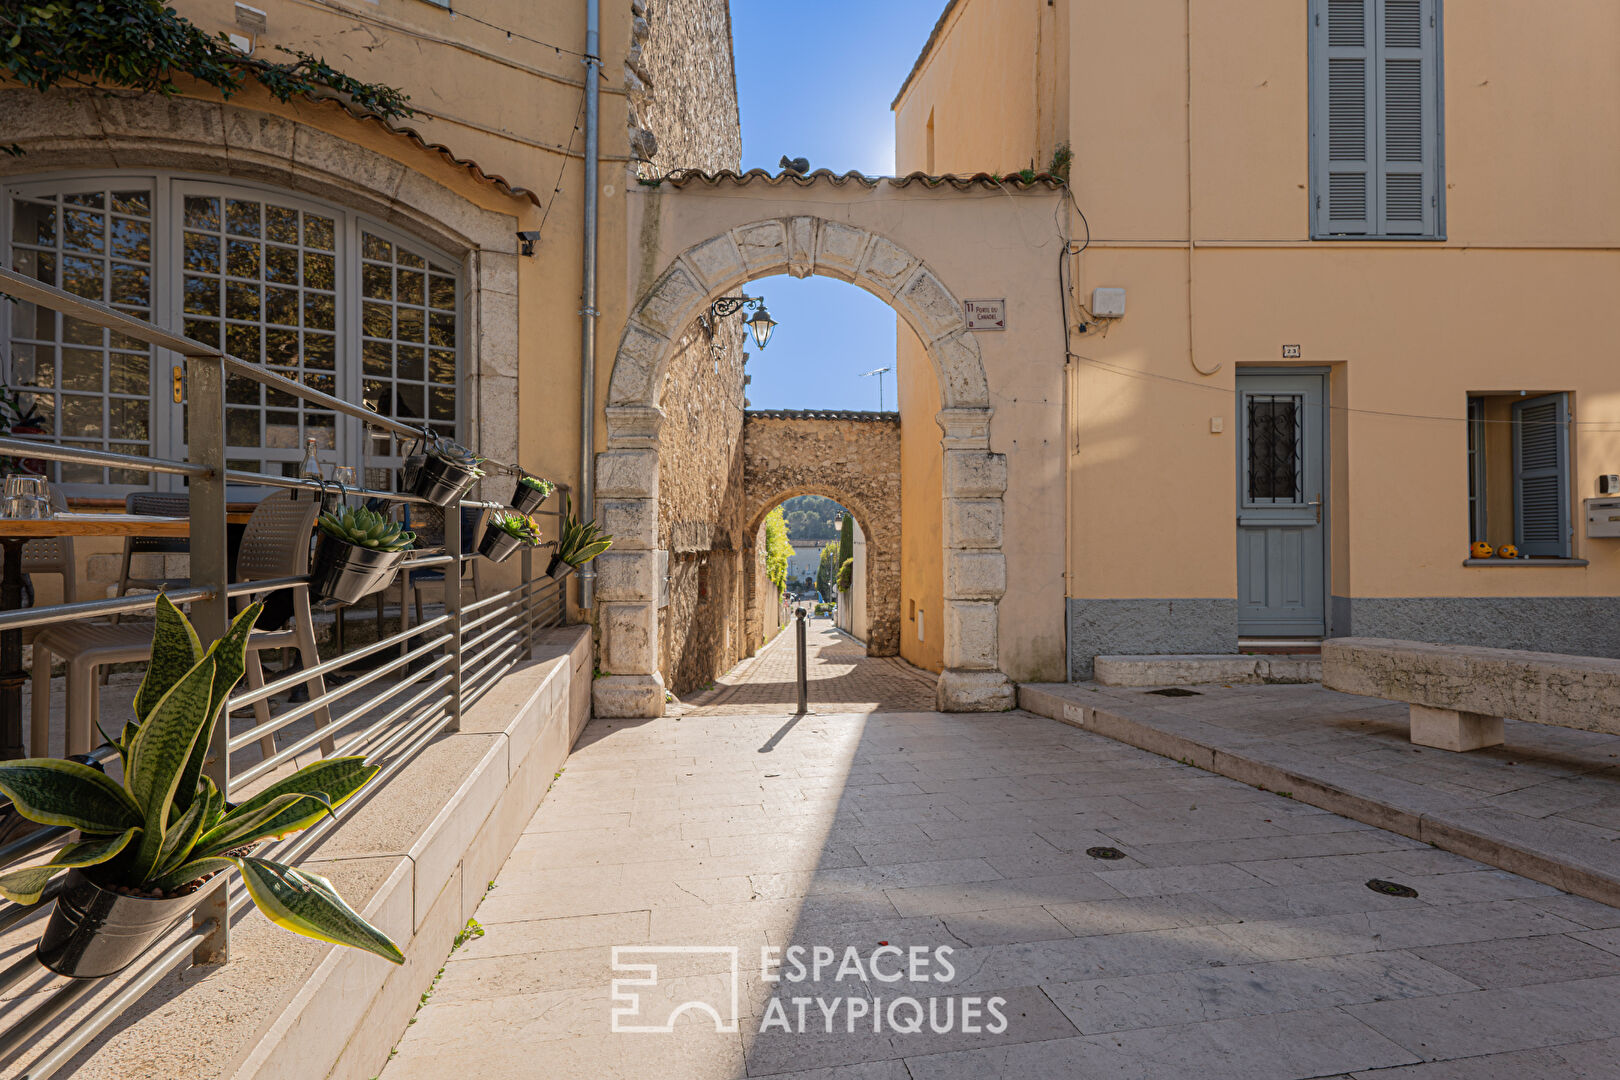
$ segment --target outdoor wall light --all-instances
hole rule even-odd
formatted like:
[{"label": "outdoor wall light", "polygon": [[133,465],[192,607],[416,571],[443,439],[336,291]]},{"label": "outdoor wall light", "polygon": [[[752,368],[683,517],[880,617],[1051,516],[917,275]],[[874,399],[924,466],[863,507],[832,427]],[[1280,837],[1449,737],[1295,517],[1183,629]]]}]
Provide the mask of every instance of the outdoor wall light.
[{"label": "outdoor wall light", "polygon": [[699,321],[712,336],[715,323],[742,310],[752,308],[754,312],[743,320],[761,351],[765,348],[777,323],[771,318],[762,298],[741,295],[719,298],[712,303],[706,314],[700,316]]}]

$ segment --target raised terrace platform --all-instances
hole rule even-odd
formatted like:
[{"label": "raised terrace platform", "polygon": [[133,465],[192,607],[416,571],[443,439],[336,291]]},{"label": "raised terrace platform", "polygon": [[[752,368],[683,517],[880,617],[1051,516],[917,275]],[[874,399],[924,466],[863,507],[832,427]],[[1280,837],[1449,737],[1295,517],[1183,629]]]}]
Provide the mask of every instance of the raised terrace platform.
[{"label": "raised terrace platform", "polygon": [[1615,906],[1620,899],[1620,736],[1506,720],[1503,744],[1464,755],[1412,745],[1408,740],[1408,706],[1304,685],[1175,687],[1169,697],[1149,689],[1077,684],[1021,684],[1018,703],[1023,708],[1558,887]]}]

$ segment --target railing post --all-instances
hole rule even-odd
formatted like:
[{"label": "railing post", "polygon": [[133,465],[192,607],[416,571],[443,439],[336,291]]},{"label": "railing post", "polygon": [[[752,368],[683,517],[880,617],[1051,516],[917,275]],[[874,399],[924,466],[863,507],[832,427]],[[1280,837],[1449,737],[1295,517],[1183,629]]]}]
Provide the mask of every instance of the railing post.
[{"label": "railing post", "polygon": [[445,731],[460,731],[463,705],[461,584],[462,574],[462,513],[461,502],[458,498],[446,508],[444,533],[446,553],[452,560],[445,566],[444,585],[444,601],[446,613],[450,619],[451,640],[449,646],[453,658],[450,671],[451,719]]},{"label": "railing post", "polygon": [[[193,585],[213,589],[211,597],[193,601],[191,619],[201,639],[208,644],[224,635],[229,623],[227,517],[223,362],[219,357],[187,356],[186,420],[189,462],[209,467],[210,474],[190,478],[190,575]],[[229,953],[228,878],[222,874],[218,884],[193,912],[193,927],[200,928],[212,921],[210,931],[193,952],[194,963],[225,963]],[[212,735],[204,771],[223,794],[229,792],[229,713],[221,716]]]},{"label": "railing post", "polygon": [[519,589],[518,604],[523,619],[524,631],[525,653],[526,658],[532,661],[534,656],[534,610],[532,590],[533,548],[526,543],[521,550],[521,580]]}]

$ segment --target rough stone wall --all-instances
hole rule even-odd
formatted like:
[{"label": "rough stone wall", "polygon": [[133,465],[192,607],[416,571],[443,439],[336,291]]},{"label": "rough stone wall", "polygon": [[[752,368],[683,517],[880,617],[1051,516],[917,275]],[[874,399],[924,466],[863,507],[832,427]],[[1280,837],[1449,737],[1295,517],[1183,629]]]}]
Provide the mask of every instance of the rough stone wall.
[{"label": "rough stone wall", "polygon": [[744,332],[736,318],[718,322],[713,340],[696,324],[681,339],[671,362],[661,404],[667,416],[660,433],[659,548],[669,553],[668,605],[660,614],[660,667],[667,685],[678,695],[706,685],[752,650],[744,629],[753,538],[745,534],[742,471]]},{"label": "rough stone wall", "polygon": [[631,152],[642,159],[640,176],[661,176],[676,169],[695,168],[711,171],[740,168],[741,141],[728,0],[633,0],[632,38],[624,75],[629,93],[629,135]]},{"label": "rough stone wall", "polygon": [[743,429],[743,479],[750,528],[757,530],[768,510],[787,498],[804,493],[832,497],[851,512],[867,538],[867,581],[868,653],[875,656],[897,655],[899,646],[900,610],[900,421],[897,413],[820,413],[765,412],[748,414]]}]

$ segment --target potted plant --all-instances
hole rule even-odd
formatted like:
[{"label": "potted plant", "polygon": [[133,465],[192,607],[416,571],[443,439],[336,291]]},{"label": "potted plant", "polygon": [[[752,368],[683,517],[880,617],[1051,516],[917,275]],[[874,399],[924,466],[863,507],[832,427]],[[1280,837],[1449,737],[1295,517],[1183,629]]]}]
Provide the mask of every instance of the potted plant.
[{"label": "potted plant", "polygon": [[582,524],[572,515],[565,498],[561,530],[553,556],[547,568],[547,575],[553,578],[564,576],[568,569],[577,569],[611,547],[612,537],[601,532],[594,520]]},{"label": "potted plant", "polygon": [[479,547],[479,553],[494,562],[503,562],[522,546],[537,546],[541,539],[539,528],[532,518],[519,513],[497,511],[492,512]]},{"label": "potted plant", "polygon": [[310,589],[316,597],[350,604],[386,585],[397,562],[415,543],[416,536],[382,514],[368,509],[344,507],[333,513],[322,514],[318,521],[319,535],[311,570]]},{"label": "potted plant", "polygon": [[453,442],[440,440],[435,442],[427,451],[424,460],[414,478],[413,493],[435,506],[444,507],[458,501],[470,485],[485,473],[478,467],[484,459],[465,447]]},{"label": "potted plant", "polygon": [[524,474],[517,481],[516,490],[509,504],[519,513],[525,515],[530,515],[539,509],[556,488],[549,480]]},{"label": "potted plant", "polygon": [[239,869],[251,898],[264,914],[283,928],[317,939],[360,948],[402,964],[400,948],[353,910],[322,876],[247,854],[257,842],[307,828],[352,796],[379,770],[358,757],[335,757],[313,763],[233,807],[203,770],[212,732],[229,693],[244,672],[247,639],[263,605],[255,602],[237,617],[225,635],[204,651],[192,626],[166,596],[158,596],[151,660],[134,702],[135,718],[112,744],[124,762],[122,784],[95,768],[72,760],[37,758],[0,763],[0,788],[21,815],[41,824],[76,827],[80,836],[45,863],[0,873],[0,895],[20,904],[36,904],[56,873],[68,872],[37,950],[38,960],[57,974],[81,978],[103,977],[123,970],[198,900],[207,882],[222,871]]}]

